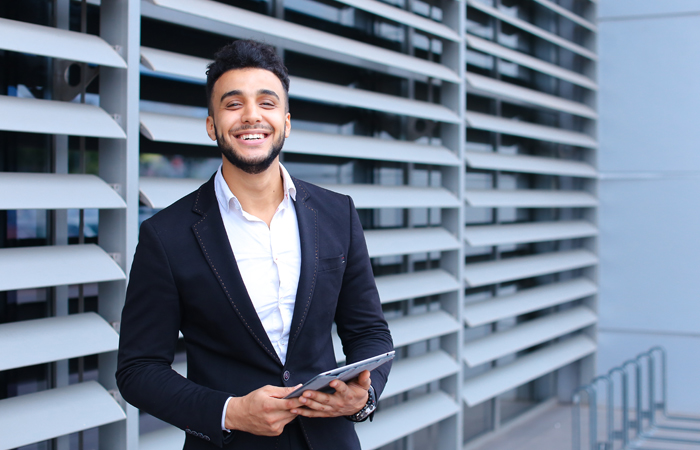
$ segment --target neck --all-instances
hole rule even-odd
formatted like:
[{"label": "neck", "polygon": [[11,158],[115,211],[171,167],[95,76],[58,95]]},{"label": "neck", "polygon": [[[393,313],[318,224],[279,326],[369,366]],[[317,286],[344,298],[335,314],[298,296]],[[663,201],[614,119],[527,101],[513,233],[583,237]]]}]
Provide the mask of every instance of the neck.
[{"label": "neck", "polygon": [[280,170],[279,158],[275,159],[268,169],[258,174],[249,174],[232,165],[224,156],[222,168],[222,175],[232,193],[235,195],[244,210],[266,222],[269,227],[272,217],[284,197],[284,186]]}]

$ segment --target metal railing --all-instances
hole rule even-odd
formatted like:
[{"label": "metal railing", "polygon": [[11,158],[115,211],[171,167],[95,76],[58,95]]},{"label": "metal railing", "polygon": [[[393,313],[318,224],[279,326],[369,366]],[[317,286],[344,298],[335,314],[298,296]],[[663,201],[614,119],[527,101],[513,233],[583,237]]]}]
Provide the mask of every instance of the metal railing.
[{"label": "metal railing", "polygon": [[[645,441],[666,441],[700,446],[700,418],[687,417],[669,414],[667,408],[667,353],[662,347],[656,346],[617,367],[612,368],[607,374],[596,377],[588,384],[577,389],[573,395],[573,427],[572,432],[573,450],[582,450],[582,402],[584,393],[588,401],[588,450],[636,449]],[[598,430],[598,394],[606,395],[605,420],[606,432],[601,436]],[[616,404],[619,415],[619,428],[616,424]],[[673,432],[684,432],[684,437],[673,436]],[[697,438],[688,435],[697,432]],[[631,409],[630,398],[635,402]],[[619,404],[616,394],[619,390]],[[688,425],[692,423],[698,424],[694,427]],[[665,429],[666,433],[658,432]]]}]

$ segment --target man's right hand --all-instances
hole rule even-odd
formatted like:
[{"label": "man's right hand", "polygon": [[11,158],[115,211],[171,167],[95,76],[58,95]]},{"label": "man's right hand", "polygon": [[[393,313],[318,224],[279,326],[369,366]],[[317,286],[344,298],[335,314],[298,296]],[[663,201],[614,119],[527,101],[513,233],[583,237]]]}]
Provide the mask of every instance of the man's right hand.
[{"label": "man's right hand", "polygon": [[269,385],[258,389],[242,397],[232,397],[227,406],[225,425],[227,429],[243,431],[256,435],[267,436],[277,436],[281,434],[285,425],[292,421],[297,415],[290,412],[291,409],[303,407],[298,398],[284,399],[284,397],[301,386],[289,387],[278,387]]}]

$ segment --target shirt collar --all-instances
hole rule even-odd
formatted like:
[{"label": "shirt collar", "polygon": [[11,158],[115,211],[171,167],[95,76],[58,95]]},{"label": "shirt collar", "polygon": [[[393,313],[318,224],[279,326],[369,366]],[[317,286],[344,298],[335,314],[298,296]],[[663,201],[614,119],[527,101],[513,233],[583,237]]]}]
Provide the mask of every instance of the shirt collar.
[{"label": "shirt collar", "polygon": [[[239,200],[234,196],[222,175],[222,165],[220,165],[215,176],[215,193],[218,202],[225,212],[230,212],[230,206],[233,202],[234,209],[242,210]],[[288,198],[290,198],[296,202],[296,188],[292,179],[285,167],[280,162],[279,166],[281,175],[283,180],[283,187],[285,194],[283,201],[287,206]]]}]

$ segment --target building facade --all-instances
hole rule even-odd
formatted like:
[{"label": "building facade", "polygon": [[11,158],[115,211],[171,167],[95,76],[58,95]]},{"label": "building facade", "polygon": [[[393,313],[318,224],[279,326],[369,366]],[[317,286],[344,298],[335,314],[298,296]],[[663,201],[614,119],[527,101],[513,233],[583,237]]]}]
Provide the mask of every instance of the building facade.
[{"label": "building facade", "polygon": [[[205,66],[216,50],[233,39],[254,38],[275,45],[290,70],[292,130],[281,159],[292,175],[353,197],[361,218],[384,310],[395,342],[397,358],[374,421],[356,426],[364,449],[458,449],[539,405],[569,398],[573,389],[595,374],[597,307],[597,106],[596,2],[585,0],[267,0],[100,0],[4,2],[0,8],[0,432],[0,449],[173,449],[182,444],[184,433],[122,402],[114,382],[120,313],[140,222],[198,187],[218,167],[219,154],[205,132]],[[172,368],[186,374],[184,344]]]}]

